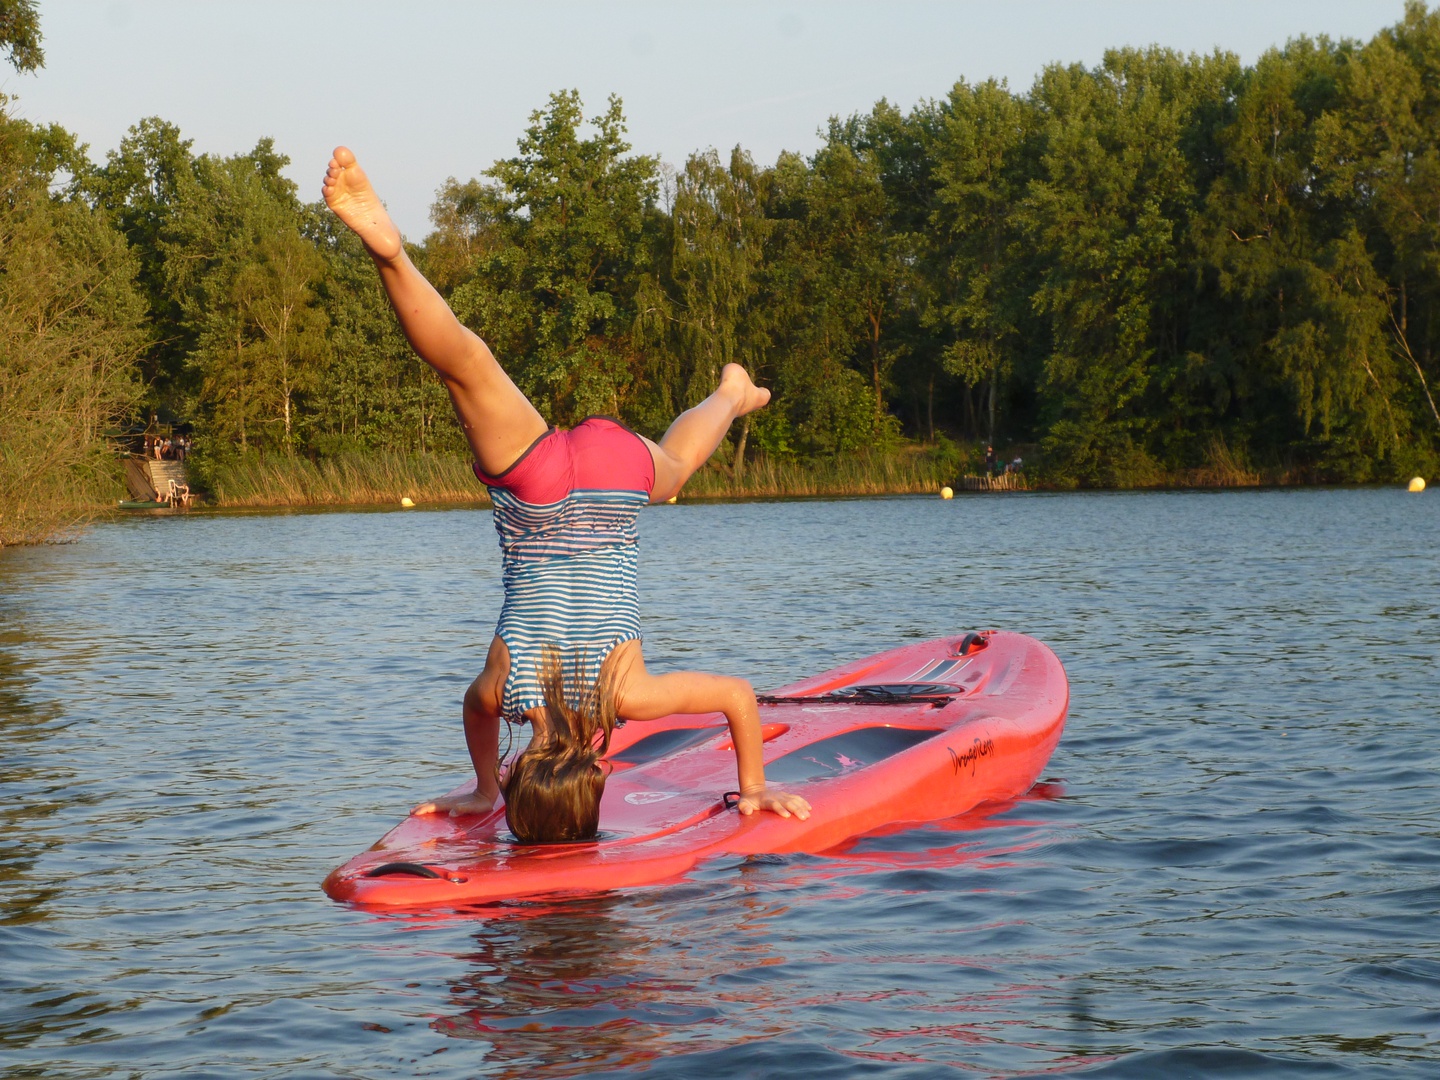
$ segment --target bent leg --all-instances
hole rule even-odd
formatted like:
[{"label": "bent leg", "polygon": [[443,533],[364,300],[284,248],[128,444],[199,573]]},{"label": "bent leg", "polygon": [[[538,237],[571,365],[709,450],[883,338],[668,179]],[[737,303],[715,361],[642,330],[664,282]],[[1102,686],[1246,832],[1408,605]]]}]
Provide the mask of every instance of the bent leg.
[{"label": "bent leg", "polygon": [[770,399],[770,390],[755,386],[744,368],[736,364],[727,364],[723,370],[718,388],[701,403],[676,418],[658,444],[646,439],[655,463],[655,484],[651,497],[651,502],[664,502],[678,493],[690,476],[708,461],[723,440],[733,420],[764,406]]},{"label": "bent leg", "polygon": [[412,348],[442,377],[480,469],[492,476],[504,471],[548,428],[543,418],[500,366],[484,341],[458,321],[443,299],[406,256],[399,233],[351,151],[339,146],[331,159],[322,189],[326,203],[361,240],[377,267],[385,290]]}]

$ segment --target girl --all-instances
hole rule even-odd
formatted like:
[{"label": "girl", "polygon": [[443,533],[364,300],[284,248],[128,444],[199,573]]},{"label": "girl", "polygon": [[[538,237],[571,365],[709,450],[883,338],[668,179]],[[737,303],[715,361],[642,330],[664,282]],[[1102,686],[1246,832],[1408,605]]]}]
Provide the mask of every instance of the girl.
[{"label": "girl", "polygon": [[805,819],[811,809],[803,798],[766,786],[757,703],[751,686],[742,679],[692,672],[651,675],[645,668],[640,641],[636,576],[636,517],[644,503],[668,501],[715,451],[734,419],[765,405],[771,396],[738,365],[727,365],[712,396],[677,418],[657,445],[607,418],[591,417],[567,432],[550,427],[497,363],[485,342],[462,325],[405,254],[401,238],[351,151],[337,147],[322,185],[325,203],[359,238],[371,256],[409,342],[444,381],[472,451],[476,475],[490,488],[503,556],[504,604],[483,670],[467,691],[463,705],[464,733],[477,778],[474,792],[422,803],[415,813],[483,814],[491,810],[502,789],[498,774],[500,719],[533,724],[532,741],[507,770],[503,783],[507,821],[522,842],[593,838],[604,779],[601,763],[616,719],[646,721],[674,713],[721,712],[726,716],[737,758],[741,814],[765,811]]}]

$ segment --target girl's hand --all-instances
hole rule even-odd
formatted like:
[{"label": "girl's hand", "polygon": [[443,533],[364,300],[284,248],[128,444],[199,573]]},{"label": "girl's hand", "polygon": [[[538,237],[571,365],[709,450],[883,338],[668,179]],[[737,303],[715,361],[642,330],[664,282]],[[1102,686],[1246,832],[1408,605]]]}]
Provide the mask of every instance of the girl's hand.
[{"label": "girl's hand", "polygon": [[741,814],[748,816],[760,811],[769,811],[788,818],[793,816],[801,820],[806,820],[810,815],[811,806],[804,798],[766,786],[748,789],[741,792],[737,807]]},{"label": "girl's hand", "polygon": [[417,805],[411,810],[412,814],[426,815],[447,814],[451,817],[486,814],[492,810],[496,801],[495,796],[487,797],[475,792],[451,796],[447,796]]}]

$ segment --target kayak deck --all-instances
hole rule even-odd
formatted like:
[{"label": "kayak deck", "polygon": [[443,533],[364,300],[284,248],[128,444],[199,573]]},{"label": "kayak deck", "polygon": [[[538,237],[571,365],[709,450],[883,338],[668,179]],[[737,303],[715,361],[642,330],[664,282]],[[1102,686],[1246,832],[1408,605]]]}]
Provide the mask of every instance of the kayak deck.
[{"label": "kayak deck", "polygon": [[580,843],[525,845],[512,840],[500,806],[484,816],[411,815],[369,849],[330,873],[322,887],[331,898],[370,907],[413,910],[459,906],[556,891],[592,891],[665,881],[714,856],[824,851],[869,830],[902,822],[925,822],[953,816],[985,802],[1009,799],[1029,791],[1059,740],[1068,703],[1068,686],[1059,660],[1042,643],[1018,634],[996,631],[919,643],[869,657],[761,696],[761,715],[767,782],[805,796],[813,808],[808,821],[765,813],[742,817],[724,793],[735,786],[735,760],[723,715],[681,715],[618,727],[607,758],[612,769],[601,803],[599,838]]}]

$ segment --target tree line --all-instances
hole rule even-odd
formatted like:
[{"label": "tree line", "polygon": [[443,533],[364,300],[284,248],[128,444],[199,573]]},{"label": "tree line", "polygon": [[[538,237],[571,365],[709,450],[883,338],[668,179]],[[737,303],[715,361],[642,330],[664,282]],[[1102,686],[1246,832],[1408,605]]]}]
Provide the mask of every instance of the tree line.
[{"label": "tree line", "polygon": [[[520,137],[516,153],[473,179],[445,181],[413,258],[553,423],[609,413],[651,436],[709,391],[722,364],[737,360],[776,392],[773,405],[733,432],[725,466],[739,472],[758,455],[799,460],[894,451],[911,444],[1023,447],[1028,468],[1058,486],[1144,485],[1231,467],[1291,480],[1366,481],[1433,469],[1440,456],[1440,248],[1440,14],[1411,1],[1400,22],[1366,42],[1298,38],[1247,66],[1226,52],[1188,56],[1160,48],[1111,50],[1098,66],[1051,64],[1023,94],[995,81],[955,84],[946,97],[829,121],[820,150],[758,165],[745,150],[696,152],[678,170],[629,147],[620,100],[587,120],[578,93],[556,92]],[[150,414],[193,423],[205,455],[337,454],[383,450],[464,451],[443,389],[408,352],[363,251],[321,206],[300,198],[271,139],[231,158],[195,153],[176,126],[145,118],[100,165],[62,128],[0,122],[0,339],[6,352],[0,415],[27,415],[76,468],[104,427]],[[41,62],[35,25],[9,49],[16,66]]]}]

